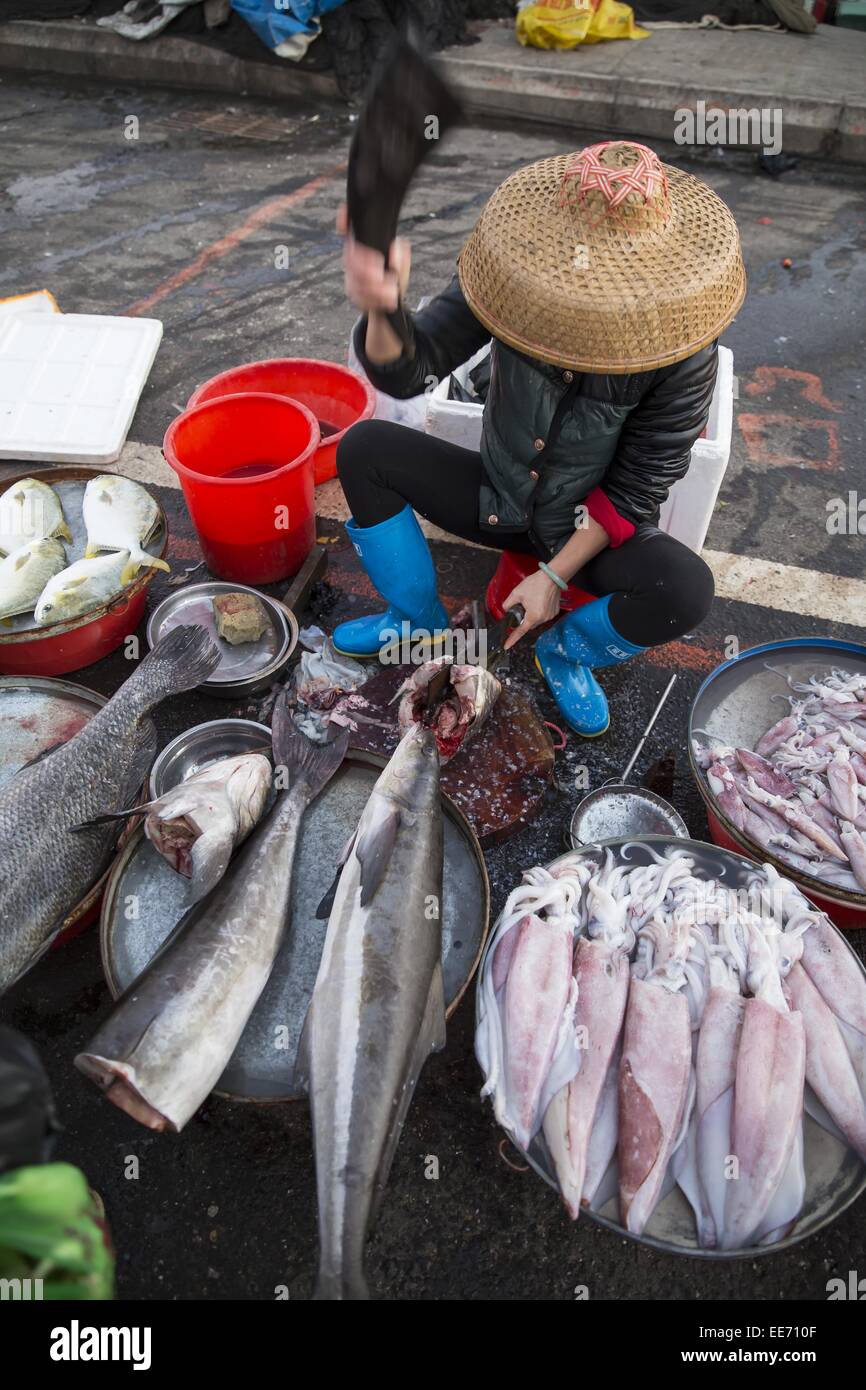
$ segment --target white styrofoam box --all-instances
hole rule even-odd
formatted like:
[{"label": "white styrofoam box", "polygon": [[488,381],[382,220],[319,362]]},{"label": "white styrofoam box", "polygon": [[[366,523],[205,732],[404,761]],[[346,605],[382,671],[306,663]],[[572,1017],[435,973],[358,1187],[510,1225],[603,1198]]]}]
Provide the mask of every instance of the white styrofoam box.
[{"label": "white styrofoam box", "polygon": [[0,458],[30,461],[109,464],[118,458],[163,334],[160,320],[80,314],[22,313],[0,319]]},{"label": "white styrofoam box", "polygon": [[732,439],[734,380],[732,350],[719,346],[717,377],[706,430],[692,448],[690,466],[687,474],[672,487],[661,509],[659,527],[698,553],[703,547],[723,478],[729,463]]},{"label": "white styrofoam box", "polygon": [[49,290],[40,290],[29,293],[0,299],[0,317],[6,317],[13,314],[36,312],[45,312],[60,313],[59,306]]},{"label": "white styrofoam box", "polygon": [[[733,355],[730,349],[720,346],[717,378],[705,434],[693,445],[690,468],[686,476],[673,486],[662,508],[659,527],[699,553],[704,543],[721,484],[730,458],[733,409]],[[480,447],[483,405],[448,400],[449,382],[446,378],[427,398],[425,429],[429,434],[475,451]],[[469,373],[489,350],[489,344],[454,373],[461,385],[466,385]]]}]

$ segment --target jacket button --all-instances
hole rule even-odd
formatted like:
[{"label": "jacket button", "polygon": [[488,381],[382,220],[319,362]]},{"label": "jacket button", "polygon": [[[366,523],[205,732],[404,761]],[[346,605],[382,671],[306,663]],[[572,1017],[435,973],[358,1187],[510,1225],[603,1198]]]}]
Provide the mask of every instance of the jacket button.
[{"label": "jacket button", "polygon": [[538,481],[539,477],[539,473],[534,470],[530,470],[529,476],[532,481]]},{"label": "jacket button", "polygon": [[488,524],[492,526],[498,524],[498,516],[494,514],[488,515]]},{"label": "jacket button", "polygon": [[545,446],[545,442],[542,438],[537,438],[534,442],[534,446],[537,451],[543,450]]},{"label": "jacket button", "polygon": [[569,370],[565,370],[563,374],[563,380],[566,384],[570,384],[573,380],[573,372]]}]

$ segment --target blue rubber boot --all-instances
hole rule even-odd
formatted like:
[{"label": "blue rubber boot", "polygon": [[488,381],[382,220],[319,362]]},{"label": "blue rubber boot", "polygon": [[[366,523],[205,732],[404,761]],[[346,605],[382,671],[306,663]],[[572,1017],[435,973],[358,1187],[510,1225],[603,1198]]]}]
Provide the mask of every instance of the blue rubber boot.
[{"label": "blue rubber boot", "polygon": [[609,728],[609,710],[606,696],[594,676],[592,668],[602,668],[618,664],[646,650],[627,641],[615,631],[609,617],[609,594],[568,614],[538,638],[535,648],[535,660],[565,720],[574,731],[584,737],[597,737]]},{"label": "blue rubber boot", "polygon": [[448,616],[437,595],[435,572],[428,545],[411,507],[407,505],[402,512],[372,527],[360,528],[349,518],[346,530],[373,584],[389,605],[385,612],[341,623],[334,631],[332,640],[337,652],[354,657],[373,657],[397,635],[406,638],[430,635],[433,649],[450,629]]}]

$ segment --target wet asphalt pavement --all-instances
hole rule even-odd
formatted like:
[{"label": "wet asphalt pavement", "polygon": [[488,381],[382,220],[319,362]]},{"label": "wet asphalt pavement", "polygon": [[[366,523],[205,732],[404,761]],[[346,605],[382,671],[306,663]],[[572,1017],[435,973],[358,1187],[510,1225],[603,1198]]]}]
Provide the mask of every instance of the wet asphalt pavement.
[{"label": "wet asphalt pavement", "polygon": [[[163,319],[166,333],[129,436],[154,446],[197,382],[239,362],[285,354],[343,359],[353,314],[344,299],[334,221],[350,127],[346,113],[225,103],[208,96],[16,82],[0,82],[0,297],[46,286],[66,311],[151,313]],[[732,459],[707,543],[713,549],[854,578],[862,576],[862,537],[827,534],[827,500],[864,487],[862,406],[864,197],[855,174],[806,163],[775,181],[758,173],[751,157],[727,155],[688,162],[728,201],[740,221],[750,283],[747,305],[723,341],[734,350],[739,385]],[[307,1105],[243,1106],[212,1098],[178,1138],[148,1134],[104,1101],[72,1068],[71,1059],[109,1010],[94,929],[46,959],[3,1000],[2,1016],[36,1041],[51,1075],[64,1127],[57,1155],[81,1165],[104,1199],[118,1252],[119,1295],[147,1299],[272,1299],[283,1285],[292,1299],[309,1297],[317,1255],[314,1175]],[[539,1179],[505,1164],[491,1113],[479,1103],[471,993],[451,1022],[447,1048],[424,1068],[367,1258],[371,1285],[380,1297],[403,1299],[571,1299],[585,1285],[591,1299],[823,1299],[827,1280],[856,1268],[866,1235],[866,1203],[862,1200],[826,1231],[782,1255],[755,1261],[697,1262],[640,1249],[583,1220],[575,1227]],[[692,637],[604,675],[614,718],[609,736],[589,747],[569,736],[542,812],[519,836],[487,854],[495,914],[523,868],[559,853],[583,764],[594,786],[621,767],[671,671],[681,677],[636,775],[668,754],[672,782],[665,788],[699,839],[707,828],[684,753],[690,699],[733,635],[742,647],[803,633],[862,640],[862,629],[719,599],[706,625]],[[498,127],[464,129],[430,160],[410,197],[401,229],[414,243],[413,297],[434,292],[448,281],[461,243],[492,188],[517,165],[588,141],[593,134]],[[327,626],[367,604],[354,558],[335,523],[322,522],[319,534],[332,538],[330,572],[314,596],[312,616]],[[443,595],[451,608],[481,592],[496,563],[491,553],[439,542],[434,549]],[[157,720],[163,740],[198,720],[241,711],[195,697],[164,706]],[[172,529],[172,557],[190,564],[198,552],[177,491],[159,489]],[[523,651],[515,658],[513,678],[549,720],[556,711]],[[122,658],[111,658],[73,678],[110,694],[125,673]],[[438,1181],[424,1176],[438,1159]]]}]

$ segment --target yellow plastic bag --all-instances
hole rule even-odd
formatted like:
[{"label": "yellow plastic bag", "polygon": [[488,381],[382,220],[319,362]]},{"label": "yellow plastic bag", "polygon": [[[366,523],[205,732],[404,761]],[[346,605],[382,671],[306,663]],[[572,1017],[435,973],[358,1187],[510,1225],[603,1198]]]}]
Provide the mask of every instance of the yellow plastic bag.
[{"label": "yellow plastic bag", "polygon": [[581,44],[613,39],[640,39],[649,36],[649,31],[636,25],[632,8],[619,0],[564,0],[548,0],[543,4],[531,4],[519,10],[516,20],[516,34],[520,43],[546,49],[569,49]]}]

